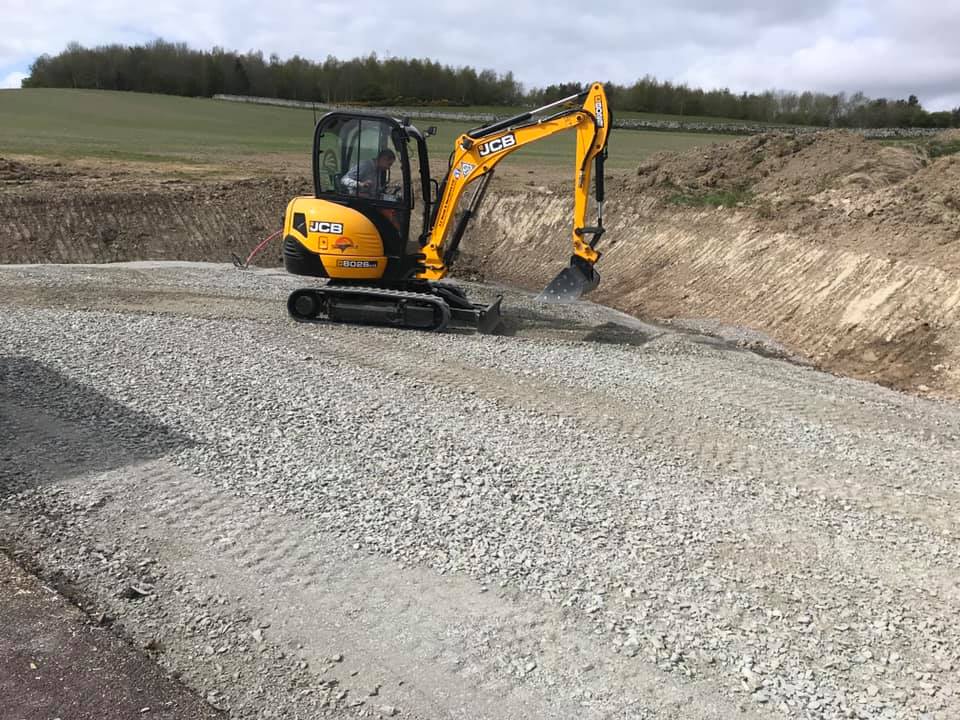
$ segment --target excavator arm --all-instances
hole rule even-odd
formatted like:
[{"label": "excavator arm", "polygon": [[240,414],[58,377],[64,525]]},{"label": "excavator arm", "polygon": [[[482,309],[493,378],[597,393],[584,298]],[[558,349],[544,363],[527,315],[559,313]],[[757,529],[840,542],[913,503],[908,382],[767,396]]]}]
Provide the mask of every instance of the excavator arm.
[{"label": "excavator arm", "polygon": [[[600,279],[593,266],[601,255],[594,248],[603,233],[603,168],[610,125],[610,112],[602,84],[594,83],[588,90],[535,110],[463,134],[457,140],[448,171],[443,183],[423,250],[425,269],[417,276],[429,280],[439,280],[446,275],[468,223],[478,210],[496,166],[509,155],[523,147],[569,129],[576,130],[576,155],[574,179],[574,210],[572,234],[573,253],[569,264],[545,290],[543,299],[550,301],[572,300],[595,287]],[[586,221],[589,202],[590,181],[595,170],[596,178],[597,222],[589,227]],[[468,206],[454,223],[457,208],[468,188],[475,182],[480,182]]]}]

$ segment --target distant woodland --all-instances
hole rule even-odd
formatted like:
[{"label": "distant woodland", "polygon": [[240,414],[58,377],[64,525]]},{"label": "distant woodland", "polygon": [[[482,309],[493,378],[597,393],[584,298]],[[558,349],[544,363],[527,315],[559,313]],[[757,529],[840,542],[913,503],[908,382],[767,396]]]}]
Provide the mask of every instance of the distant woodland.
[{"label": "distant woodland", "polygon": [[[510,73],[451,66],[427,59],[379,58],[374,54],[345,61],[331,56],[320,62],[297,56],[284,60],[255,51],[243,54],[218,48],[203,51],[160,40],[137,46],[111,45],[87,48],[73,42],[57,55],[37,57],[21,87],[86,88],[208,97],[220,93],[333,103],[409,106],[535,106],[578,92],[584,85],[574,82],[527,89]],[[629,85],[606,83],[613,110],[802,125],[841,127],[960,127],[960,108],[942,112],[927,112],[914,94],[905,99],[869,98],[860,92],[835,94],[773,91],[736,94],[727,89],[702,90],[646,76]]]}]

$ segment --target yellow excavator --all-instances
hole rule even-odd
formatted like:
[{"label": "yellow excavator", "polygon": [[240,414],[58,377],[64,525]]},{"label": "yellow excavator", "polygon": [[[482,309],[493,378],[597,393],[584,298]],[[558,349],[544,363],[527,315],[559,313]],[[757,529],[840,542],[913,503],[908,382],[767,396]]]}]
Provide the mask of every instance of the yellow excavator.
[{"label": "yellow excavator", "polygon": [[[315,125],[312,156],[314,195],[293,198],[286,209],[282,234],[284,266],[289,273],[328,279],[326,284],[294,290],[287,302],[289,314],[300,322],[328,321],[381,325],[439,331],[452,323],[471,325],[481,332],[492,332],[500,322],[500,298],[490,305],[473,304],[458,286],[443,281],[458,254],[458,247],[471,218],[475,216],[498,164],[510,154],[530,144],[568,129],[576,130],[576,161],[574,181],[573,252],[569,263],[539,296],[546,302],[571,302],[598,286],[599,276],[594,266],[600,255],[595,248],[603,233],[604,169],[611,116],[603,86],[595,82],[585,91],[519,115],[470,130],[457,138],[442,182],[431,179],[426,139],[437,132],[432,126],[424,134],[407,121],[373,113],[329,111]],[[595,176],[596,223],[586,225],[591,175]],[[458,209],[470,189],[473,195]],[[421,214],[413,213],[419,200]]]}]

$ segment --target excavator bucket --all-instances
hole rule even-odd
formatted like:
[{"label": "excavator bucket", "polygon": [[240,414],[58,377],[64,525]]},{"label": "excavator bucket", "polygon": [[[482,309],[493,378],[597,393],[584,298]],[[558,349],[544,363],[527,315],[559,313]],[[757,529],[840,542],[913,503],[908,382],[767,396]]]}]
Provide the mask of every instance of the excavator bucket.
[{"label": "excavator bucket", "polygon": [[549,284],[538,297],[539,302],[558,304],[575,302],[583,295],[593,290],[598,286],[600,277],[594,266],[575,255],[570,259],[570,265],[562,270]]}]

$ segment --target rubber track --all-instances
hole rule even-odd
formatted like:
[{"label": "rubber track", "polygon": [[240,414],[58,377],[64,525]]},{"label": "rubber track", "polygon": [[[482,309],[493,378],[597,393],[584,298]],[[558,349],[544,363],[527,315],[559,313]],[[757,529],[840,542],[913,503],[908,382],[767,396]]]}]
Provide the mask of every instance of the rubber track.
[{"label": "rubber track", "polygon": [[[445,329],[450,320],[450,310],[446,302],[441,298],[433,294],[388,289],[366,286],[326,286],[315,288],[302,288],[295,290],[292,294],[308,291],[312,291],[318,297],[339,295],[344,296],[374,296],[398,301],[405,300],[412,300],[420,303],[429,304],[440,309],[443,317],[441,322],[430,328],[407,326],[406,329],[413,329],[434,332],[439,332]],[[352,323],[331,320],[327,317],[323,318],[308,319],[290,314],[297,322],[314,323],[325,323],[336,322],[342,324]],[[399,327],[384,323],[388,327]]]}]

